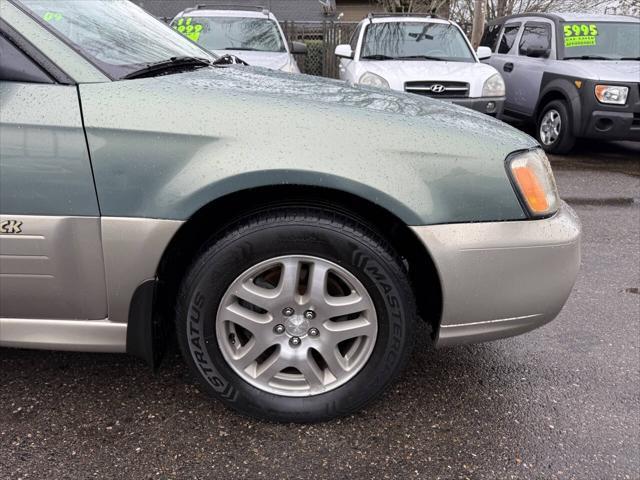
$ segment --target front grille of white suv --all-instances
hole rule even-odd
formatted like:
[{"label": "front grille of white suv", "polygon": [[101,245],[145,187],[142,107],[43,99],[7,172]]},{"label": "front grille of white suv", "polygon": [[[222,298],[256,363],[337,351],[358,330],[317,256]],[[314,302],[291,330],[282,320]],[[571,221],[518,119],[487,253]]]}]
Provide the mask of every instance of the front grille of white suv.
[{"label": "front grille of white suv", "polygon": [[405,91],[411,93],[437,98],[465,98],[469,96],[469,84],[462,82],[440,81],[412,81],[405,83]]}]

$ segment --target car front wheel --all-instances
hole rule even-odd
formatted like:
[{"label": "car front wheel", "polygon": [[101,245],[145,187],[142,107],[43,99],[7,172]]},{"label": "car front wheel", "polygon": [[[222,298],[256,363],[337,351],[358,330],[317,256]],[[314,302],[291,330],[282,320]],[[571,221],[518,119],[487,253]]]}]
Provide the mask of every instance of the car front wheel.
[{"label": "car front wheel", "polygon": [[555,154],[566,154],[572,149],[575,143],[575,138],[572,132],[572,126],[568,108],[565,102],[561,100],[554,100],[545,105],[538,117],[537,126],[537,135],[538,139],[545,151]]},{"label": "car front wheel", "polygon": [[363,223],[349,216],[314,208],[282,208],[252,216],[233,226],[203,249],[184,280],[179,298],[177,321],[178,338],[186,360],[209,393],[243,414],[270,420],[306,422],[323,420],[355,412],[380,394],[398,374],[406,362],[413,344],[416,317],[414,301],[404,266],[399,256],[385,240]]}]

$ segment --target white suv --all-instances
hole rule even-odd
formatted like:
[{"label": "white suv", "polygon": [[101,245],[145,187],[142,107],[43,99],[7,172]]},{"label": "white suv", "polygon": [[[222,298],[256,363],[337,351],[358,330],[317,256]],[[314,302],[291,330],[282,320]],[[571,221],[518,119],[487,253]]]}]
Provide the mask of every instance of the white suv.
[{"label": "white suv", "polygon": [[306,44],[298,42],[292,42],[291,48],[287,43],[283,32],[275,16],[268,10],[262,7],[249,7],[235,6],[231,7],[199,5],[180,12],[171,22],[170,26],[208,50],[218,55],[232,54],[238,57],[250,65],[294,73],[301,73],[293,54],[306,54]]},{"label": "white suv", "polygon": [[491,50],[481,46],[476,53],[460,27],[454,22],[433,16],[398,14],[371,14],[358,24],[349,44],[336,46],[335,54],[340,58],[339,77],[349,82],[398,90],[450,101],[495,116],[501,112],[505,97],[505,84],[497,70],[479,61],[491,56]]}]

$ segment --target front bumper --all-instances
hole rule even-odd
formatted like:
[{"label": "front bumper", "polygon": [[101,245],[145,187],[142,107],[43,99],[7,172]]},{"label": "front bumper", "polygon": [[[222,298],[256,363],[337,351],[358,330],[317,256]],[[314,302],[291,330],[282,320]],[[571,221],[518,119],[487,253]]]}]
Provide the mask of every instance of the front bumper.
[{"label": "front bumper", "polygon": [[502,113],[505,97],[470,97],[466,98],[460,98],[446,99],[455,104],[463,106],[495,117]]},{"label": "front bumper", "polygon": [[640,141],[640,111],[636,113],[632,112],[621,112],[606,110],[596,110],[591,113],[584,130],[581,134],[581,136],[594,139],[611,140],[631,140]]},{"label": "front bumper", "polygon": [[432,255],[440,277],[443,299],[442,317],[436,335],[436,347],[487,341],[520,334],[538,327],[554,319],[562,308],[572,289],[579,270],[581,227],[578,217],[569,206],[563,203],[558,213],[548,219],[504,222],[472,223],[411,227]]},{"label": "front bumper", "polygon": [[[640,141],[640,84],[634,83],[599,81],[586,81],[580,96],[582,116],[576,121],[577,129],[576,136],[586,138],[605,140],[631,140]],[[629,87],[629,94],[625,105],[613,105],[600,103],[596,98],[594,92],[596,84],[617,84]]]}]

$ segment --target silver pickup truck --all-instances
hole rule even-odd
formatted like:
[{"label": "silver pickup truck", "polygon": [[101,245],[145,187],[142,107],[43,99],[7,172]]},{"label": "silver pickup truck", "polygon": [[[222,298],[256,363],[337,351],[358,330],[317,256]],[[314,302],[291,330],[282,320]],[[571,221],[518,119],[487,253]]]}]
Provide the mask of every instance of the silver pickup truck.
[{"label": "silver pickup truck", "polygon": [[566,153],[571,150],[577,138],[590,138],[607,140],[640,140],[640,19],[625,16],[572,14],[532,14],[528,13],[496,19],[487,25],[481,43],[495,53],[484,61],[493,66],[503,75],[507,93],[504,108],[504,116],[528,121],[535,124],[537,137],[545,150],[554,153]]}]

